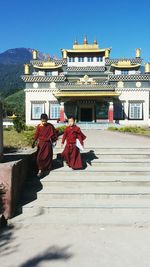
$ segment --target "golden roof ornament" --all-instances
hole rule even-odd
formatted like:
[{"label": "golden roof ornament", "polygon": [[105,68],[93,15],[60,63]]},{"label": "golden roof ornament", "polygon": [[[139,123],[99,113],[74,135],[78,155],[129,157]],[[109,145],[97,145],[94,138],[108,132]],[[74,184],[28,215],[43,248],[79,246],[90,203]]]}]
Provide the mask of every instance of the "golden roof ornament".
[{"label": "golden roof ornament", "polygon": [[87,35],[86,37],[85,35],[83,44],[88,44]]},{"label": "golden roof ornament", "polygon": [[94,41],[94,45],[95,43],[97,46],[97,41],[95,37]]},{"label": "golden roof ornament", "polygon": [[74,44],[74,45],[78,45],[78,43],[77,39],[75,39]]},{"label": "golden roof ornament", "polygon": [[141,49],[140,48],[136,48],[136,58],[140,58],[141,56]]}]

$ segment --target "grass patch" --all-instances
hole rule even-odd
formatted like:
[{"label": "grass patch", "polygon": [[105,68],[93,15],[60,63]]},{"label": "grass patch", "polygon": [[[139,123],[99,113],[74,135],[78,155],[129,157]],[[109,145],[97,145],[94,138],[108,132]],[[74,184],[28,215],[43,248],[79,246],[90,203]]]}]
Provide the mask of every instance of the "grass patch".
[{"label": "grass patch", "polygon": [[[4,136],[4,148],[5,150],[12,149],[19,149],[27,147],[31,147],[33,140],[33,139],[35,132],[35,127],[30,126],[25,128],[26,130],[23,131],[19,133],[13,128],[8,128],[10,129],[5,128],[3,132]],[[58,136],[62,135],[63,134],[66,127],[65,125],[56,128],[58,132]]]},{"label": "grass patch", "polygon": [[111,131],[116,131],[124,133],[130,133],[142,135],[150,135],[150,129],[148,128],[146,128],[138,126],[126,126],[118,127],[112,126],[107,129]]}]

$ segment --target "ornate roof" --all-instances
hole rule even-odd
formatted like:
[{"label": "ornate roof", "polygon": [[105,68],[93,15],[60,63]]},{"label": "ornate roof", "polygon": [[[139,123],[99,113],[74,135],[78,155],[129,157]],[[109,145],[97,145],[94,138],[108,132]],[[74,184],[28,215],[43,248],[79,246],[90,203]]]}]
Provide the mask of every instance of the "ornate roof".
[{"label": "ornate roof", "polygon": [[42,76],[26,75],[22,75],[21,77],[24,82],[64,82],[66,78],[65,76]]},{"label": "ornate roof", "polygon": [[89,71],[104,72],[105,70],[105,66],[99,66],[101,67],[97,66],[89,66],[85,67],[83,66],[79,67],[81,66],[74,67],[70,66],[72,67],[67,67],[66,70],[70,72],[81,71],[86,71],[84,72]]},{"label": "ornate roof", "polygon": [[142,63],[142,59],[140,58],[131,58],[127,59],[129,58],[124,58],[112,59],[106,58],[105,61],[106,65],[116,64],[120,61],[130,61],[132,65],[133,64],[139,64],[137,63],[141,64]]},{"label": "ornate roof", "polygon": [[54,63],[56,62],[48,61],[43,61],[45,62],[41,62],[43,63],[39,65],[33,64],[33,67],[37,69],[57,69],[62,67],[62,65],[58,65]]},{"label": "ornate roof", "polygon": [[109,81],[150,81],[150,74],[142,74],[126,75],[122,74],[120,75],[109,75]]},{"label": "ornate roof", "polygon": [[110,85],[106,82],[101,82],[103,83],[91,84],[86,84],[70,83],[59,84],[58,83],[57,88],[64,91],[69,90],[77,91],[82,90],[92,90],[93,93],[93,90],[99,90],[103,91],[108,90],[115,90],[115,85]]},{"label": "ornate roof", "polygon": [[111,68],[112,67],[119,69],[133,69],[138,68],[142,65],[138,63],[139,64],[132,64],[130,60],[121,60],[119,61],[115,64],[111,64]]}]

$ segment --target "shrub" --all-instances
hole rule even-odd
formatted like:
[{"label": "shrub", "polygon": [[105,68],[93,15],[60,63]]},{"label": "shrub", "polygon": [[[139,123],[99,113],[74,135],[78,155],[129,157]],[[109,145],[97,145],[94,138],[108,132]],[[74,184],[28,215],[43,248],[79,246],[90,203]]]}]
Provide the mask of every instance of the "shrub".
[{"label": "shrub", "polygon": [[62,126],[56,128],[56,129],[58,133],[58,137],[59,136],[63,134],[65,129],[66,129],[66,126],[64,125]]},{"label": "shrub", "polygon": [[25,123],[23,119],[22,118],[22,117],[17,116],[17,117],[13,119],[14,127],[15,130],[19,133],[23,131],[24,129],[25,131]]},{"label": "shrub", "polygon": [[33,126],[25,126],[25,131],[35,131],[35,127]]},{"label": "shrub", "polygon": [[118,127],[112,126],[108,127],[108,130],[115,131],[119,130],[118,129]]}]

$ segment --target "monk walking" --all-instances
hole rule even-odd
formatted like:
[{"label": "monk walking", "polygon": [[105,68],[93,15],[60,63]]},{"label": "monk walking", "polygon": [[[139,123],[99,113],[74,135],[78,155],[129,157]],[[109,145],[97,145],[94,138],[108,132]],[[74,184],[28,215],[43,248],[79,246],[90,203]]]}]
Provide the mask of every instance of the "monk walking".
[{"label": "monk walking", "polygon": [[38,141],[37,159],[36,160],[37,165],[38,169],[38,173],[37,176],[40,177],[41,177],[44,171],[50,171],[52,168],[53,149],[53,143],[56,142],[57,138],[56,130],[52,124],[48,123],[48,118],[47,114],[41,114],[41,122],[38,126],[37,124],[36,132],[34,138],[34,140],[32,146],[33,147],[35,146],[35,142]]},{"label": "monk walking", "polygon": [[62,140],[62,147],[64,143],[66,140],[66,145],[61,155],[63,160],[64,160],[67,162],[68,166],[72,168],[73,169],[82,169],[83,167],[79,146],[78,148],[77,144],[77,140],[80,145],[83,146],[83,141],[86,137],[81,131],[79,127],[76,125],[75,124],[75,118],[72,116],[68,118],[68,125],[65,130],[64,133]]}]

